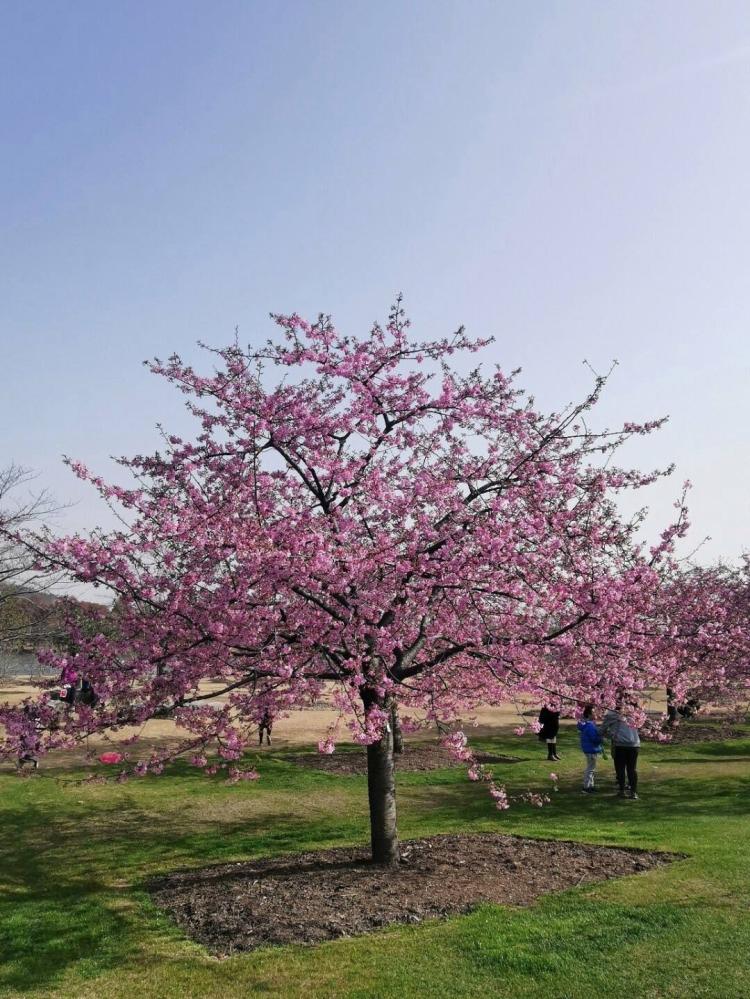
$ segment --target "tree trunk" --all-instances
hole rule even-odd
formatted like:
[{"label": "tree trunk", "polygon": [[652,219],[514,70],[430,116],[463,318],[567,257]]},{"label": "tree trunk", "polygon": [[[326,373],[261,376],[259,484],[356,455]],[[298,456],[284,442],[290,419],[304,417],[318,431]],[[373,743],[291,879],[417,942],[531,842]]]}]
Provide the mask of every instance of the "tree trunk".
[{"label": "tree trunk", "polygon": [[403,733],[401,727],[397,703],[393,701],[391,707],[391,725],[393,732],[393,752],[397,755],[402,755],[404,746],[403,741]]},{"label": "tree trunk", "polygon": [[367,746],[368,791],[370,818],[372,858],[374,863],[384,865],[393,865],[398,863],[400,858],[396,817],[396,808],[392,725],[388,724],[380,740]]},{"label": "tree trunk", "polygon": [[674,691],[668,687],[666,688],[667,702],[667,710],[668,724],[671,726],[676,722],[678,713],[674,698]]}]

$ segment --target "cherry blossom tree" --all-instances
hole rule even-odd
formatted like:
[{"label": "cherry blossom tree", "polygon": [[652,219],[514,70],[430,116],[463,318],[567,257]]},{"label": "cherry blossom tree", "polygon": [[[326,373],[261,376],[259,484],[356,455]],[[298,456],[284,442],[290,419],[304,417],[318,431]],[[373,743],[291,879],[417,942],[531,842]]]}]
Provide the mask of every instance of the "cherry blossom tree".
[{"label": "cherry blossom tree", "polygon": [[739,565],[689,566],[672,573],[661,591],[658,611],[654,613],[654,623],[660,634],[664,655],[672,658],[674,666],[668,691],[669,719],[674,722],[681,711],[691,713],[704,701],[715,705],[740,703],[750,698],[750,561],[746,556]]},{"label": "cherry blossom tree", "polygon": [[[664,472],[641,473],[615,464],[622,443],[658,428],[660,421],[593,431],[589,417],[608,379],[596,376],[589,396],[559,413],[543,414],[499,368],[464,370],[453,359],[489,350],[491,341],[470,339],[462,329],[444,339],[415,341],[398,301],[384,327],[376,325],[361,340],[340,335],[327,316],[310,325],[296,315],[274,317],[282,335],[259,349],[234,344],[214,352],[215,371],[202,375],[176,356],[149,366],[183,393],[199,428],[192,441],[166,434],[159,453],[120,460],[129,484],[110,485],[74,461],[71,468],[122,513],[123,529],[65,538],[26,537],[40,564],[109,590],[117,599],[117,626],[106,632],[72,625],[75,654],[48,656],[51,665],[71,665],[91,681],[100,701],[57,716],[42,701],[35,707],[45,749],[71,745],[87,735],[169,714],[186,734],[179,748],[210,773],[223,764],[232,780],[257,776],[238,764],[259,720],[330,697],[366,751],[373,860],[391,864],[399,860],[393,756],[393,709],[407,732],[417,717],[439,724],[458,757],[472,757],[457,723],[479,705],[527,694],[571,705],[590,700],[610,706],[620,690],[639,692],[672,684],[688,641],[674,649],[654,617],[676,540],[687,528],[684,504],[653,547],[640,540],[641,514],[627,521],[618,513],[617,493],[645,486]],[[5,708],[5,753],[12,754],[26,722]],[[155,753],[138,764],[138,773],[160,771],[166,754]],[[321,734],[320,751],[334,751],[336,728]],[[508,807],[505,789],[489,782],[498,808]],[[206,679],[221,686],[207,692]]]}]

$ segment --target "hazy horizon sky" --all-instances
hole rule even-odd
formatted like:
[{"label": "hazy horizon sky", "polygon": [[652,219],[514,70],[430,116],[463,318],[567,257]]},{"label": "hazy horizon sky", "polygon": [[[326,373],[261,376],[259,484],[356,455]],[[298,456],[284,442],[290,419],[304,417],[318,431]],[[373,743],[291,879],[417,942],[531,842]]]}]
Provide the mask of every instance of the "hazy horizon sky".
[{"label": "hazy horizon sky", "polygon": [[520,381],[546,410],[583,395],[591,380],[584,359],[600,371],[619,360],[601,408],[601,422],[671,415],[665,430],[628,446],[627,459],[642,468],[677,462],[676,476],[649,492],[655,525],[666,522],[683,479],[691,479],[692,542],[711,534],[701,559],[733,558],[748,547],[750,371],[750,5],[710,2],[532,4],[462,0],[359,2],[51,2],[0,5],[0,333],[2,369],[0,466],[13,460],[38,470],[38,483],[72,506],[60,518],[61,531],[111,523],[105,506],[60,463],[63,452],[115,478],[109,455],[147,452],[157,446],[156,422],[184,433],[189,425],[179,396],[143,369],[141,360],[175,351],[197,358],[196,340],[226,344],[238,325],[243,342],[262,341],[273,332],[268,312],[331,313],[343,331],[362,335],[401,290],[417,334],[432,337],[465,324],[471,333],[497,337],[486,359],[524,370]]}]

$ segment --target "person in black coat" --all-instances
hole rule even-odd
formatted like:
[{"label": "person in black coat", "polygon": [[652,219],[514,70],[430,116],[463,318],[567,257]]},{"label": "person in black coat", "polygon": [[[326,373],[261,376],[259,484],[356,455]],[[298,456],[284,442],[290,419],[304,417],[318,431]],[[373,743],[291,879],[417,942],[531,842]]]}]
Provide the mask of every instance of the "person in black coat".
[{"label": "person in black coat", "polygon": [[540,711],[538,720],[541,726],[538,735],[539,740],[547,744],[548,755],[547,758],[550,761],[557,761],[561,758],[557,755],[557,750],[556,746],[559,727],[560,712],[554,710],[548,705],[544,705]]},{"label": "person in black coat", "polygon": [[273,724],[273,716],[267,708],[263,714],[259,723],[258,729],[259,735],[259,745],[263,746],[263,738],[265,733],[267,745],[271,746],[271,736]]}]

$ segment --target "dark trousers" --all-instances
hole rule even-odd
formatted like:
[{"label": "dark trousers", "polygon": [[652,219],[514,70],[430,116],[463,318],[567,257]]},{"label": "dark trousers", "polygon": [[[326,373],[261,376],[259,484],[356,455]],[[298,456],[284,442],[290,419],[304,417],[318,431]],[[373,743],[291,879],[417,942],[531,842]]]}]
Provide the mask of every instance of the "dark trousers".
[{"label": "dark trousers", "polygon": [[613,758],[616,775],[620,791],[624,791],[626,772],[628,783],[632,792],[636,793],[638,780],[637,769],[637,760],[639,751],[638,747],[624,746],[619,746],[615,745],[613,748]]}]

